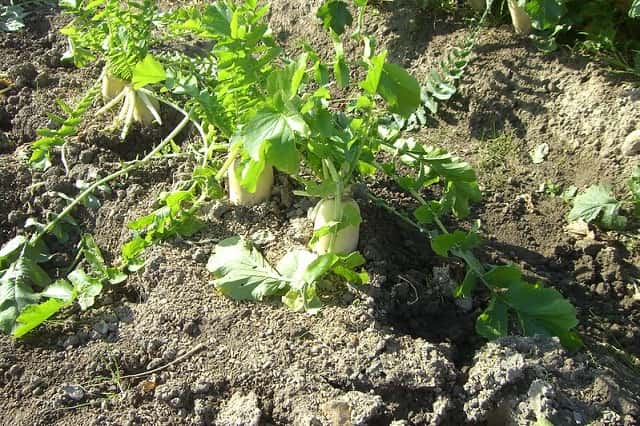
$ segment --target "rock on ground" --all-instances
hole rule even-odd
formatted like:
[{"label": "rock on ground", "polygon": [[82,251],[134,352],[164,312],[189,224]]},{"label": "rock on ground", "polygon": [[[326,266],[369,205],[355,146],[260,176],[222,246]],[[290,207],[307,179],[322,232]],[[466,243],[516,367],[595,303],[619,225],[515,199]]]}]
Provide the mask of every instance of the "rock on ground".
[{"label": "rock on ground", "polygon": [[233,395],[226,403],[220,411],[216,419],[215,424],[219,426],[259,426],[262,415],[261,409],[259,408],[257,395],[253,392],[246,395],[239,392]]}]

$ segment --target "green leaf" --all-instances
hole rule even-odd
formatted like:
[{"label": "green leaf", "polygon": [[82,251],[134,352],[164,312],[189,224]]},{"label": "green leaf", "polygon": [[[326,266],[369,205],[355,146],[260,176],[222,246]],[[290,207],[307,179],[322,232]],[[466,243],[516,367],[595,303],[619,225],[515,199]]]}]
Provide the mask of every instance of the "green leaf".
[{"label": "green leaf", "polygon": [[24,22],[24,18],[29,14],[24,11],[23,6],[17,5],[10,5],[6,6],[0,5],[0,32],[16,32],[22,30],[25,26]]},{"label": "green leaf", "polygon": [[325,198],[329,198],[336,193],[336,183],[331,180],[323,180],[320,184],[312,181],[304,181],[305,188],[305,192],[308,196],[312,197]]},{"label": "green leaf", "polygon": [[214,251],[207,264],[207,268],[214,276],[213,285],[223,294],[236,300],[250,300],[261,301],[265,297],[282,293],[288,286],[287,282],[283,280],[282,276],[268,264],[251,242],[237,236],[223,240],[215,246]]},{"label": "green leaf", "polygon": [[359,272],[349,269],[339,264],[333,267],[332,270],[333,273],[341,277],[350,283],[360,285],[366,284],[370,282],[369,274],[365,271]]},{"label": "green leaf", "polygon": [[319,256],[309,264],[303,272],[302,278],[305,282],[310,284],[316,282],[329,272],[339,260],[339,257],[332,253],[329,253]]},{"label": "green leaf", "polygon": [[299,114],[292,112],[280,112],[265,110],[256,114],[246,125],[242,131],[242,137],[248,153],[254,161],[260,161],[266,158],[267,162],[272,164],[278,169],[286,173],[293,174],[297,173],[300,161],[294,138],[295,134],[307,135],[309,130],[304,120]]},{"label": "green leaf", "polygon": [[328,0],[319,8],[316,14],[317,17],[322,20],[323,27],[327,30],[331,29],[334,32],[339,35],[343,34],[346,27],[351,25],[353,21],[353,18],[348,8],[348,4],[343,1],[339,0]]},{"label": "green leaf", "polygon": [[419,206],[413,213],[413,214],[417,221],[421,224],[430,224],[434,222],[435,218],[439,216],[441,208],[441,204],[436,201],[429,201],[428,204]]},{"label": "green leaf", "polygon": [[111,267],[107,268],[107,275],[109,283],[113,285],[121,284],[123,282],[128,278],[128,275],[124,272],[118,268],[114,267]]},{"label": "green leaf", "polygon": [[93,270],[107,275],[107,268],[104,259],[100,250],[91,234],[83,234],[81,237],[81,242],[80,242],[82,254]]},{"label": "green leaf", "polygon": [[491,288],[508,288],[512,283],[521,281],[522,277],[522,272],[516,267],[512,265],[504,265],[502,266],[496,266],[484,274],[483,279],[488,283]]},{"label": "green leaf", "polygon": [[420,86],[416,79],[400,66],[390,63],[385,63],[383,68],[378,87],[378,92],[385,100],[388,104],[390,111],[403,117],[407,118],[421,105]]},{"label": "green leaf", "polygon": [[312,314],[316,313],[323,305],[317,295],[317,288],[315,284],[306,284],[299,290],[295,290],[293,289],[287,292],[285,296],[282,297],[282,302],[291,309],[296,312],[306,312]]},{"label": "green leaf", "polygon": [[27,238],[21,235],[18,235],[13,238],[4,244],[0,250],[0,270],[5,268],[3,267],[8,264],[14,261],[20,254],[24,247],[27,242]]},{"label": "green leaf", "polygon": [[95,301],[95,297],[99,295],[102,291],[102,283],[100,279],[92,277],[86,274],[86,272],[81,269],[75,269],[67,277],[74,287],[74,289],[77,294],[77,300],[80,307],[83,311],[94,305]]},{"label": "green leaf", "polygon": [[12,333],[14,337],[18,338],[22,337],[29,332],[40,325],[63,308],[69,304],[63,300],[55,299],[50,299],[42,303],[29,305],[28,305],[16,319],[16,326]]},{"label": "green leaf", "polygon": [[566,14],[567,9],[564,5],[564,0],[536,0],[526,2],[525,9],[527,13],[531,18],[532,27],[541,31],[554,28],[559,24],[561,19]]},{"label": "green leaf", "polygon": [[614,229],[625,228],[627,219],[619,214],[621,205],[613,196],[609,188],[602,185],[593,185],[587,189],[584,193],[575,197],[574,201],[574,205],[568,216],[568,220],[571,222],[581,219],[588,223],[598,221],[604,228]]},{"label": "green leaf", "polygon": [[307,53],[303,53],[296,62],[292,62],[285,66],[269,74],[266,85],[267,93],[274,98],[281,98],[282,101],[287,101],[295,97],[301,84],[303,83],[306,73],[306,69],[308,57]]},{"label": "green leaf", "polygon": [[570,331],[578,324],[575,308],[554,289],[543,288],[542,284],[531,284],[521,281],[520,283],[511,285],[503,298],[516,313],[521,327],[525,335],[533,335],[537,334],[558,336],[563,344],[570,349],[575,349],[577,345],[582,346],[576,334]]},{"label": "green leaf", "polygon": [[636,18],[640,17],[640,0],[633,0],[633,2],[630,8],[628,13],[631,18]]},{"label": "green leaf", "polygon": [[41,294],[42,297],[57,299],[67,302],[71,302],[75,298],[76,294],[74,287],[66,280],[62,279],[58,279],[53,283],[48,286]]},{"label": "green leaf", "polygon": [[306,282],[310,283],[315,281],[315,279],[308,280],[308,269],[318,258],[318,256],[306,250],[294,250],[285,254],[285,256],[280,260],[276,266],[276,270],[280,273],[282,277],[291,282],[296,283],[301,283]]},{"label": "green leaf", "polygon": [[50,280],[48,276],[32,259],[22,256],[15,260],[0,277],[0,330],[7,334],[12,332],[17,317],[27,306],[38,302],[40,296],[33,291],[33,285],[42,288],[49,284]]},{"label": "green leaf", "polygon": [[164,81],[166,78],[166,74],[162,64],[155,59],[150,53],[143,60],[135,65],[133,72],[132,81],[134,89],[137,90],[147,85],[158,83]]},{"label": "green leaf", "polygon": [[494,339],[500,337],[506,336],[508,332],[508,306],[500,301],[492,298],[489,305],[481,315],[477,319],[475,329],[478,334],[488,339]]},{"label": "green leaf", "polygon": [[121,251],[124,265],[129,271],[134,272],[140,269],[144,266],[145,262],[141,257],[141,256],[147,246],[148,247],[151,243],[139,236],[137,236],[122,246]]},{"label": "green leaf", "polygon": [[308,54],[305,53],[300,56],[298,60],[295,64],[294,72],[290,81],[290,94],[294,96],[297,92],[305,77],[308,58]]},{"label": "green leaf", "polygon": [[543,287],[541,283],[531,284],[522,279],[522,273],[516,266],[498,266],[484,274],[484,281],[493,292],[494,297],[500,302],[508,306],[516,315],[523,333],[530,336],[538,334],[558,337],[564,346],[570,349],[575,349],[583,345],[575,332],[571,331],[578,323],[575,309],[569,301],[565,299],[557,290]]},{"label": "green leaf", "polygon": [[368,93],[372,95],[377,93],[384,66],[386,59],[387,52],[385,51],[380,54],[371,58],[369,63],[367,75],[365,81],[360,83],[360,87]]},{"label": "green leaf", "polygon": [[452,233],[443,233],[431,239],[431,246],[434,252],[440,256],[447,257],[449,252],[453,250],[469,250],[479,245],[481,241],[480,237],[475,232],[471,231],[467,233],[461,230],[457,230]]},{"label": "green leaf", "polygon": [[366,263],[366,261],[359,252],[354,252],[344,256],[338,255],[339,259],[334,264],[331,270],[334,274],[342,277],[347,281],[353,284],[363,285],[369,283],[369,276],[367,272],[363,270],[359,273],[354,269]]}]

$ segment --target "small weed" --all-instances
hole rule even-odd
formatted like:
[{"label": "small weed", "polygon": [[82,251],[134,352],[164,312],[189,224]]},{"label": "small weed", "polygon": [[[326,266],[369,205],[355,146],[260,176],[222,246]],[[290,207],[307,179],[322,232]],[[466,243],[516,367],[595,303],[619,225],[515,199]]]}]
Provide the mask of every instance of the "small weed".
[{"label": "small weed", "polygon": [[506,165],[509,161],[513,159],[514,153],[517,153],[518,149],[512,134],[508,133],[504,133],[500,134],[496,134],[490,138],[484,140],[484,142],[480,149],[478,165],[478,168],[482,171],[489,173]]}]

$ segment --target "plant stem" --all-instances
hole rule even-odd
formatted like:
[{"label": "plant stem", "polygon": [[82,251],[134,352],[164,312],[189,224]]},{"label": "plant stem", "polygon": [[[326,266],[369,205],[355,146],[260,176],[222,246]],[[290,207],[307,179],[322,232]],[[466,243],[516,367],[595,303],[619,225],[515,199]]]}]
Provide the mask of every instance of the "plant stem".
[{"label": "plant stem", "polygon": [[[164,98],[145,88],[141,88],[139,91],[171,107],[177,111],[184,115],[189,115],[186,111],[175,103],[168,100]],[[205,146],[205,152],[209,152],[207,146],[208,142],[206,134],[203,129],[201,125],[197,120],[191,119],[192,124],[193,124],[200,135],[202,139]],[[206,154],[203,162],[203,166],[206,165]]]},{"label": "plant stem", "polygon": [[237,145],[233,147],[224,163],[221,168],[216,175],[216,180],[222,180],[227,171],[231,166],[240,152],[241,146]]},{"label": "plant stem", "polygon": [[190,116],[188,113],[184,118],[168,136],[155,148],[143,158],[131,163],[127,166],[95,182],[88,187],[81,193],[64,209],[50,222],[30,239],[30,243],[34,244],[46,234],[51,232],[65,216],[66,216],[79,204],[98,187],[107,183],[129,172],[137,167],[146,163],[158,153],[187,125],[190,120]]},{"label": "plant stem", "polygon": [[[325,159],[323,163],[325,163],[331,177],[336,184],[336,188],[334,196],[335,197],[334,204],[334,221],[340,222],[343,220],[342,201],[343,186],[341,178],[334,165],[330,159]],[[338,230],[334,229],[331,233],[329,242],[328,251],[330,253],[334,253]]]},{"label": "plant stem", "polygon": [[433,211],[426,201],[415,189],[411,188],[409,191],[414,198],[429,209],[433,215],[434,221],[443,233],[448,234],[449,232],[444,225]]},{"label": "plant stem", "polygon": [[367,189],[365,189],[365,195],[377,205],[385,210],[390,213],[394,215],[404,222],[413,227],[426,236],[430,237],[428,233],[417,223],[411,219],[406,215],[398,211],[392,207],[387,204],[383,199],[376,196]]},{"label": "plant stem", "polygon": [[[485,279],[483,275],[485,274],[486,270],[477,258],[469,251],[464,251],[452,248],[451,253],[458,258],[463,260],[469,269],[473,271],[483,284],[495,295],[494,290]],[[389,205],[382,199],[376,196],[366,189],[365,193],[368,198],[373,201],[379,206],[383,208],[414,228],[430,239],[432,238],[429,232],[406,215],[398,211]],[[425,200],[415,191],[410,191],[413,197],[423,205],[429,207]],[[434,215],[435,221],[441,229],[443,233],[448,233],[441,221]]]}]

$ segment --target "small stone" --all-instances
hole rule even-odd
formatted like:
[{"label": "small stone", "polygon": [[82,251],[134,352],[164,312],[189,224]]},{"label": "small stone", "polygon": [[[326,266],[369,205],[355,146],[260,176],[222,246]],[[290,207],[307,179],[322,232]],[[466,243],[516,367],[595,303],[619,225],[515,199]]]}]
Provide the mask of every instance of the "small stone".
[{"label": "small stone", "polygon": [[154,358],[147,364],[147,368],[148,370],[152,370],[162,365],[164,361],[163,360],[162,358]]},{"label": "small stone", "polygon": [[95,155],[93,150],[84,150],[80,153],[79,158],[80,162],[87,164],[91,163]]},{"label": "small stone", "polygon": [[172,361],[176,358],[177,354],[177,351],[173,348],[169,348],[163,352],[163,360],[168,362]]},{"label": "small stone", "polygon": [[144,189],[141,185],[137,184],[132,184],[128,186],[127,191],[127,197],[134,200],[140,195],[144,193]]},{"label": "small stone", "polygon": [[93,325],[93,329],[98,333],[103,336],[107,334],[109,330],[108,324],[103,320],[99,320],[98,322]]},{"label": "small stone", "polygon": [[9,77],[14,80],[16,87],[21,88],[29,85],[29,83],[34,81],[38,73],[36,67],[31,63],[22,63],[9,68],[8,73]]},{"label": "small stone", "polygon": [[195,262],[202,263],[206,263],[207,260],[210,253],[210,251],[204,248],[198,248],[192,256],[192,258]]},{"label": "small stone", "polygon": [[624,141],[621,147],[621,151],[623,155],[628,156],[634,156],[640,153],[640,128],[628,134]]},{"label": "small stone", "polygon": [[53,68],[59,67],[61,62],[60,60],[60,56],[59,52],[55,49],[51,49],[44,54],[44,62],[48,67]]},{"label": "small stone", "polygon": [[7,372],[10,377],[14,378],[18,378],[22,375],[23,371],[23,368],[20,366],[16,364],[14,364],[9,368],[8,372]]},{"label": "small stone", "polygon": [[182,327],[182,331],[188,335],[192,337],[194,337],[200,334],[200,330],[199,326],[198,321],[194,320],[189,320],[184,323]]},{"label": "small stone", "polygon": [[222,202],[216,202],[212,207],[210,213],[213,218],[220,220],[224,215],[226,213],[230,210],[230,206]]},{"label": "small stone", "polygon": [[251,235],[250,238],[257,246],[263,246],[275,240],[274,234],[269,230],[258,230]]},{"label": "small stone", "polygon": [[213,385],[211,382],[204,380],[206,381],[198,381],[192,389],[192,393],[202,395],[206,394],[212,389]]},{"label": "small stone", "polygon": [[35,79],[35,86],[38,88],[42,88],[46,87],[50,84],[51,80],[50,76],[45,72],[43,72],[38,75]]},{"label": "small stone", "polygon": [[66,348],[72,348],[78,346],[80,342],[78,336],[76,335],[72,335],[67,338],[63,342],[62,346]]},{"label": "small stone", "polygon": [[154,339],[149,341],[146,345],[146,350],[148,354],[153,354],[157,352],[162,345],[161,341],[157,339]]},{"label": "small stone", "polygon": [[75,385],[68,385],[63,387],[63,391],[65,396],[76,402],[82,401],[83,400],[85,396],[85,392],[83,388],[79,386]]},{"label": "small stone", "polygon": [[217,416],[215,424],[219,426],[234,426],[238,425],[249,426],[259,426],[262,413],[258,405],[257,395],[253,392],[247,395],[237,392],[230,398],[222,408]]}]

